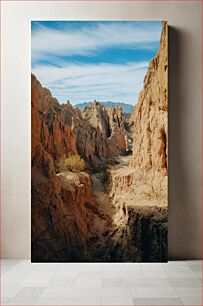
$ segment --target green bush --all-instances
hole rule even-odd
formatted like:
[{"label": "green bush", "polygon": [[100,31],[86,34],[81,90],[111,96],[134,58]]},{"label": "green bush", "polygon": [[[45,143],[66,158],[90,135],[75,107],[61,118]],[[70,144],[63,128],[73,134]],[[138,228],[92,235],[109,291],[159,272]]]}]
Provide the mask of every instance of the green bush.
[{"label": "green bush", "polygon": [[85,170],[85,161],[78,155],[77,154],[73,155],[74,154],[70,154],[68,155],[63,155],[59,160],[57,164],[57,170],[60,172],[80,172]]}]

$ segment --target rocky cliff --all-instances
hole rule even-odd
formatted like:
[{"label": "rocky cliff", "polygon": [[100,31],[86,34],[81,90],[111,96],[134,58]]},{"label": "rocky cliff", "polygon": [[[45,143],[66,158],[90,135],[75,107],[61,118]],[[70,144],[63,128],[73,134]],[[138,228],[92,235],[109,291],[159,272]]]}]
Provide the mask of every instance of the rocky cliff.
[{"label": "rocky cliff", "polygon": [[160,42],[160,48],[157,54],[150,62],[148,70],[144,80],[144,87],[139,96],[138,102],[130,119],[130,125],[133,129],[132,137],[133,141],[132,157],[121,157],[118,167],[110,167],[108,173],[108,177],[110,184],[109,194],[116,209],[113,219],[116,228],[111,237],[112,240],[109,252],[110,256],[114,256],[118,261],[167,261],[167,186],[168,156],[168,133],[167,129],[168,109],[168,92],[167,83],[168,65],[167,42],[167,23],[164,22]]},{"label": "rocky cliff", "polygon": [[74,174],[70,175],[55,174],[54,164],[56,159],[62,154],[73,153],[77,153],[75,133],[72,128],[66,125],[65,121],[60,112],[60,107],[57,101],[53,98],[48,90],[41,87],[41,86],[34,76],[32,76],[32,152],[31,160],[32,164],[32,199],[31,203],[32,217],[32,261],[72,261],[76,257],[84,260],[87,249],[87,242],[89,238],[89,230],[88,225],[92,217],[92,212],[85,207],[93,202],[94,198],[91,191],[91,183],[89,175],[85,173]]},{"label": "rocky cliff", "polygon": [[[114,108],[118,106],[122,108],[122,111],[126,114],[131,114],[133,111],[133,106],[134,105],[120,102],[114,102],[110,101],[102,102],[100,100],[100,103],[106,108],[104,109]],[[84,102],[82,103],[77,104],[74,106],[80,109],[84,109],[87,106],[91,104],[93,102]]]},{"label": "rocky cliff", "polygon": [[168,163],[168,132],[167,128],[168,108],[168,44],[167,23],[164,21],[160,42],[160,48],[157,54],[150,62],[148,70],[144,80],[144,87],[139,96],[137,104],[131,117],[131,121],[134,126],[134,132],[133,155],[131,162],[132,167],[143,167],[146,169],[155,169],[167,175]]},{"label": "rocky cliff", "polygon": [[167,45],[167,23],[164,22],[160,42],[160,48],[156,56],[150,62],[148,70],[144,80],[144,87],[139,96],[138,102],[131,117],[131,123],[133,126],[133,153],[129,164],[121,166],[117,169],[110,171],[111,187],[111,194],[116,205],[121,205],[148,206],[167,206],[167,171],[168,167],[167,158],[168,138],[167,123],[168,115],[167,104],[168,100],[167,79],[168,66]]},{"label": "rocky cliff", "polygon": [[32,177],[32,261],[73,261],[77,258],[78,261],[84,261],[88,260],[89,256],[87,248],[91,233],[90,225],[94,215],[95,205],[95,199],[92,190],[92,183],[89,174],[84,172],[78,173],[60,173],[56,174],[55,167],[57,160],[64,154],[79,154],[87,161],[87,167],[98,166],[104,158],[111,158],[115,153],[125,153],[125,143],[119,139],[123,139],[123,129],[116,122],[114,126],[110,123],[110,118],[103,106],[96,102],[87,110],[81,111],[75,108],[69,103],[60,105],[57,100],[53,98],[49,90],[42,87],[34,75],[32,75],[31,105],[32,119],[31,129],[32,131],[32,149],[31,155]]},{"label": "rocky cliff", "polygon": [[117,107],[114,109],[106,110],[103,105],[95,101],[83,110],[76,109],[68,102],[65,104],[60,105],[57,100],[53,98],[49,90],[42,87],[38,80],[32,74],[32,116],[35,120],[31,121],[37,125],[33,128],[39,131],[34,136],[33,134],[32,145],[33,150],[35,150],[41,140],[46,150],[55,160],[64,154],[72,153],[81,155],[90,167],[96,167],[100,165],[103,159],[111,158],[115,155],[124,154],[126,153],[126,140],[124,124],[125,119],[121,107]]},{"label": "rocky cliff", "polygon": [[72,128],[66,124],[64,119],[62,118],[60,105],[56,99],[52,97],[50,91],[42,87],[33,74],[32,76],[31,102],[32,120],[32,164],[36,164],[36,158],[38,158],[36,151],[41,151],[43,149],[48,153],[55,159],[68,152],[73,153],[77,153],[76,146],[76,139],[75,134]]},{"label": "rocky cliff", "polygon": [[118,223],[117,227],[111,236],[111,242],[108,247],[108,255],[109,261],[124,262],[167,262],[167,208],[147,207],[128,207],[128,212],[126,216],[125,221],[122,225]]},{"label": "rocky cliff", "polygon": [[125,119],[121,108],[117,107],[113,109],[106,110],[104,106],[100,103],[95,101],[86,107],[82,112],[82,116],[85,122],[89,122],[91,129],[86,130],[85,135],[78,133],[78,142],[81,147],[81,142],[85,142],[85,146],[86,153],[82,154],[89,158],[89,162],[95,167],[99,163],[101,163],[103,159],[108,159],[118,155],[122,155],[126,154],[126,149],[127,149],[125,137],[125,132],[124,123]]}]

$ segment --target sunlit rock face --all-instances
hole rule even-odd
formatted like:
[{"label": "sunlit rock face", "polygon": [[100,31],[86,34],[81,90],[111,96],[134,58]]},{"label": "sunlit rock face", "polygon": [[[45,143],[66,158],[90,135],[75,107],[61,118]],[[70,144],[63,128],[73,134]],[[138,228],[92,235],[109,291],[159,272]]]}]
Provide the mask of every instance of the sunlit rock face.
[{"label": "sunlit rock face", "polygon": [[111,256],[114,256],[116,261],[167,261],[167,204],[168,199],[167,195],[168,151],[168,131],[167,127],[168,117],[168,48],[167,44],[168,38],[167,27],[167,23],[164,22],[160,42],[160,48],[157,54],[150,62],[147,73],[144,80],[144,86],[139,96],[138,101],[131,116],[129,123],[133,130],[132,135],[133,142],[132,155],[129,160],[129,164],[109,169],[110,193],[111,197],[116,209],[116,213],[113,218],[116,229],[112,236],[112,247],[110,251]]},{"label": "sunlit rock face", "polygon": [[86,158],[89,158],[89,162],[95,166],[97,166],[104,159],[111,158],[118,155],[122,155],[126,154],[126,145],[125,134],[124,121],[125,121],[123,112],[121,107],[111,108],[106,110],[104,106],[100,102],[94,101],[93,103],[85,107],[82,113],[82,118],[89,124],[89,128],[86,128],[86,132],[83,137],[83,133],[78,132],[78,147],[79,145],[82,152],[81,143],[85,142],[85,151],[82,155]]},{"label": "sunlit rock face", "polygon": [[168,49],[167,41],[168,43],[167,23],[164,21],[160,43],[160,48],[156,56],[151,61],[146,75],[144,81],[144,86],[139,96],[137,104],[131,117],[131,122],[134,126],[134,132],[133,155],[131,162],[131,165],[135,167],[143,167],[146,169],[155,169],[167,175],[168,165],[168,131],[167,127],[168,111]]},{"label": "sunlit rock face", "polygon": [[33,75],[32,78],[32,157],[31,155],[32,168],[32,261],[71,261],[77,258],[83,260],[86,256],[87,246],[87,242],[89,238],[89,230],[88,226],[91,219],[91,213],[85,206],[93,202],[94,198],[92,194],[90,176],[86,173],[82,173],[65,175],[55,173],[55,161],[63,154],[69,153],[73,154],[77,153],[75,133],[71,126],[67,125],[61,113],[61,108],[58,102],[53,98],[48,90],[43,88]]},{"label": "sunlit rock face", "polygon": [[[98,103],[89,110],[89,114],[90,118],[97,118],[97,120],[93,121],[85,117],[83,112],[75,108],[69,103],[60,105],[57,100],[53,98],[49,90],[42,87],[36,77],[32,75],[32,97],[31,101],[32,121],[32,150],[31,155],[32,177],[32,261],[74,261],[75,259],[85,261],[89,259],[88,248],[88,243],[91,233],[90,225],[93,217],[93,211],[87,207],[94,207],[95,203],[95,198],[92,191],[92,186],[90,175],[84,172],[80,173],[60,173],[56,174],[56,164],[58,160],[62,155],[75,154],[80,154],[87,162],[87,166],[98,166],[104,157],[112,157],[114,148],[113,142],[108,143],[107,138],[108,136],[116,139],[117,153],[124,152],[125,148],[119,149],[119,145],[117,142],[117,132],[122,134],[122,130],[115,124],[114,128],[118,128],[118,131],[111,131],[110,126],[108,113]],[[96,114],[100,114],[99,119]]]}]

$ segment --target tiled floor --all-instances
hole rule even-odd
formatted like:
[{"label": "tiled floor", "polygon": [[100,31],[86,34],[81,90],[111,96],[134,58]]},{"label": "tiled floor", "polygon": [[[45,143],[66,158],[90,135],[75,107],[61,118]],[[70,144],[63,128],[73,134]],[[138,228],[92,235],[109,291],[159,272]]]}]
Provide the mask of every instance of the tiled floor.
[{"label": "tiled floor", "polygon": [[2,288],[1,292],[2,298],[1,305],[193,305],[202,305],[202,261],[182,261],[170,262],[166,264],[103,264],[32,264],[27,260],[1,260],[1,282]]}]

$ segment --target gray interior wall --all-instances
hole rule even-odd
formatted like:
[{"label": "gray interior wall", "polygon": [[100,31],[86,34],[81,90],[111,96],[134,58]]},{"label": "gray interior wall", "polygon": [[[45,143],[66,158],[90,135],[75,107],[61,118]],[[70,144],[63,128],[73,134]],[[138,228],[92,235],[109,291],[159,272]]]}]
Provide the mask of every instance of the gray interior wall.
[{"label": "gray interior wall", "polygon": [[[173,25],[169,28],[169,126],[169,228],[169,257],[173,259],[192,258],[202,258],[201,242],[202,232],[202,209],[201,194],[202,190],[201,181],[202,170],[201,135],[201,122],[202,118],[201,107],[202,73],[201,64],[202,66],[201,29],[201,23],[199,17],[199,23],[193,23],[193,30],[186,28],[181,30]],[[190,19],[195,18],[191,14]]]},{"label": "gray interior wall", "polygon": [[2,172],[1,181],[2,185],[1,226],[1,249],[3,258],[30,258],[30,131],[30,20],[42,19],[75,19],[160,20],[168,20],[169,28],[169,259],[200,259],[202,254],[201,241],[202,234],[201,219],[202,214],[201,209],[201,138],[202,66],[201,1],[125,1],[121,2],[109,1],[96,2],[90,1],[66,1],[62,2],[54,1],[5,1],[1,3],[2,9],[2,97],[1,127],[2,131],[1,142],[2,150]]}]

